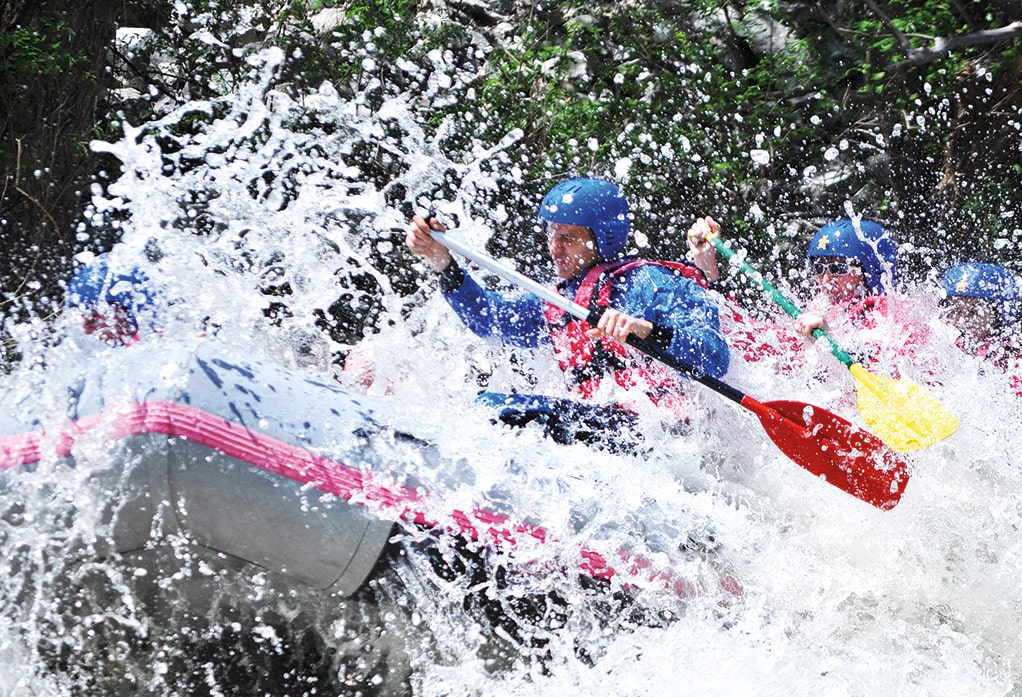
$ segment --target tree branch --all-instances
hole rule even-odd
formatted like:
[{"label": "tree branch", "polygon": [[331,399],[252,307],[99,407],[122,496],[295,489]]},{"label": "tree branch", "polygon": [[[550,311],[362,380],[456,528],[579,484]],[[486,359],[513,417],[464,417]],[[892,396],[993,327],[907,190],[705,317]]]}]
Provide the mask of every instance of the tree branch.
[{"label": "tree branch", "polygon": [[917,49],[908,55],[908,63],[915,65],[920,65],[930,62],[943,55],[963,48],[981,45],[987,45],[1022,37],[1022,21],[1017,21],[1000,28],[975,32],[970,34],[954,36],[949,38],[940,37],[934,38],[931,48]]},{"label": "tree branch", "polygon": [[118,49],[115,45],[111,45],[108,50],[123,61],[133,72],[154,87],[160,93],[172,100],[175,104],[179,105],[184,102],[171,92],[169,88],[158,78],[148,71],[139,67],[138,63],[134,59],[130,58]]},{"label": "tree branch", "polygon": [[910,66],[919,66],[929,63],[946,54],[968,47],[993,44],[1022,37],[1022,21],[1015,21],[1003,27],[949,37],[933,37],[931,46],[927,48],[914,48],[908,39],[893,23],[876,4],[873,0],[865,0],[873,13],[877,15],[895,38],[905,53],[907,59],[890,65],[887,70],[898,70]]},{"label": "tree branch", "polygon": [[906,36],[902,33],[876,4],[873,0],[866,0],[866,3],[872,12],[878,16],[883,24],[884,24],[896,39],[907,56],[911,56],[916,49],[911,45]]}]

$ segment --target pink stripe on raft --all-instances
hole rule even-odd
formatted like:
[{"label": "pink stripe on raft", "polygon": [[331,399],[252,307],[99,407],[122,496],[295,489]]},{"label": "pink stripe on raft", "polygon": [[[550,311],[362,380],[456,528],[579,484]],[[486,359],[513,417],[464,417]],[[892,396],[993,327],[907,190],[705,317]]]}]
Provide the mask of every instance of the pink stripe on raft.
[{"label": "pink stripe on raft", "polygon": [[[69,456],[77,438],[99,427],[110,428],[110,438],[119,439],[137,435],[158,434],[183,438],[302,484],[311,484],[322,491],[359,503],[372,503],[383,509],[400,508],[400,518],[419,524],[435,527],[439,524],[427,514],[424,497],[416,490],[406,486],[378,481],[369,474],[188,405],[165,401],[150,401],[131,405],[114,413],[99,413],[71,422],[56,436],[55,451],[56,456]],[[545,528],[525,523],[510,524],[506,516],[478,507],[469,513],[454,509],[448,517],[454,522],[444,527],[475,540],[480,538],[477,525],[483,525],[487,536],[495,545],[516,545],[515,533],[524,533],[540,542],[547,541]],[[21,434],[0,436],[0,471],[39,462],[46,432],[41,430]],[[622,561],[647,579],[683,595],[696,590],[692,584],[668,569],[654,570],[650,561],[621,551]],[[579,569],[595,577],[609,580],[616,572],[600,553],[584,547],[579,550]]]},{"label": "pink stripe on raft", "polygon": [[[322,491],[361,503],[370,502],[386,509],[402,506],[401,517],[412,522],[433,526],[438,525],[424,511],[411,506],[424,500],[418,491],[407,486],[382,483],[361,471],[188,405],[165,401],[151,401],[133,404],[111,416],[107,413],[94,414],[71,423],[57,435],[55,454],[68,457],[77,438],[101,425],[109,428],[111,439],[121,439],[136,435],[159,434],[184,438],[302,484],[312,484]],[[493,541],[514,544],[513,532],[525,533],[541,542],[546,540],[546,530],[526,523],[517,524],[509,531],[507,517],[484,509],[474,509],[470,515],[458,510],[452,512],[451,517],[457,524],[459,532],[478,540],[479,534],[474,520],[485,525],[500,525],[486,530]],[[38,462],[42,455],[42,443],[48,434],[42,430],[22,434],[0,436],[0,470]]]}]

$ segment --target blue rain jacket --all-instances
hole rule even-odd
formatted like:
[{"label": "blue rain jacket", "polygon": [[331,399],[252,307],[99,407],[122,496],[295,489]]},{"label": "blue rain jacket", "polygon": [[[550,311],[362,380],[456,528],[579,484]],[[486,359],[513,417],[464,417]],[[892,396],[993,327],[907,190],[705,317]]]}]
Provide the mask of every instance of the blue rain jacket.
[{"label": "blue rain jacket", "polygon": [[[729,349],[720,327],[717,305],[698,284],[663,267],[650,263],[627,270],[611,280],[611,307],[634,317],[645,319],[672,331],[669,345],[664,347],[672,356],[713,377],[722,377],[728,370],[730,358]],[[443,295],[464,324],[481,338],[495,336],[512,345],[533,348],[551,341],[544,314],[545,302],[528,293],[506,294],[485,290],[466,272],[460,285],[453,289],[442,286]],[[558,284],[558,292],[573,300],[585,273]]]}]

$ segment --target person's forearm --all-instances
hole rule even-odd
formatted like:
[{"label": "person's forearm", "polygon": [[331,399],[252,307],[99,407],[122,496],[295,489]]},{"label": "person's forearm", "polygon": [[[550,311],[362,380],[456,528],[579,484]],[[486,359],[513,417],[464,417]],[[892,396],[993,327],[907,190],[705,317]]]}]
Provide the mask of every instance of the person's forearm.
[{"label": "person's forearm", "polygon": [[497,337],[512,345],[530,348],[536,347],[546,334],[542,303],[533,296],[523,295],[510,300],[498,293],[484,290],[470,275],[466,273],[455,262],[440,274],[440,287],[445,299],[465,325],[475,334],[482,337]]}]

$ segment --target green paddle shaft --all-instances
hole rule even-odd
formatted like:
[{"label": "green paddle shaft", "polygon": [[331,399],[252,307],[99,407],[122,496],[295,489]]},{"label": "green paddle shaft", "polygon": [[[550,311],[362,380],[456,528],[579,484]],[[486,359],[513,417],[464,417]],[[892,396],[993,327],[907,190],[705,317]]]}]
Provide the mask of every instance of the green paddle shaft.
[{"label": "green paddle shaft", "polygon": [[[749,264],[715,234],[710,234],[705,237],[714,248],[726,257],[729,263],[738,266],[740,270],[759,285],[766,293],[792,317],[797,319],[803,312],[765,278],[759,271]],[[842,349],[821,328],[815,328],[812,333],[815,339],[824,340],[835,357],[847,367],[851,367],[855,362],[849,354]]]},{"label": "green paddle shaft", "polygon": [[[823,330],[815,329],[812,337],[825,340],[832,353],[849,369],[856,383],[856,399],[859,412],[874,431],[890,447],[900,452],[910,452],[933,444],[953,434],[961,424],[958,418],[911,380],[904,379],[896,380],[873,375],[837,346]],[[791,316],[796,318],[801,314],[798,308],[774,287],[754,268],[742,259],[713,232],[706,236],[714,248],[726,256],[729,262],[737,266]]]}]

